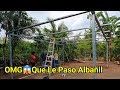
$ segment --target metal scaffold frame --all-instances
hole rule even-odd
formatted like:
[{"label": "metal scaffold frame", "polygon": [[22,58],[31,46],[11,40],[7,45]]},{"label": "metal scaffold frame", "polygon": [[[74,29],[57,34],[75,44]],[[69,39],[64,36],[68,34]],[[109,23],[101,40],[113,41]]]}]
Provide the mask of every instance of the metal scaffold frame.
[{"label": "metal scaffold frame", "polygon": [[[90,11],[84,11],[86,12],[77,13],[79,14],[74,14],[62,17],[55,19],[51,20],[53,21],[48,21],[44,22],[34,25],[25,27],[11,31],[6,34],[8,34],[9,46],[9,50],[10,64],[11,68],[13,66],[12,61],[13,61],[12,58],[12,51],[11,38],[12,40],[11,36],[15,36],[23,38],[19,35],[13,33],[16,32],[18,32],[23,30],[37,26],[38,26],[52,22],[64,19],[79,15],[84,14],[90,12]],[[92,57],[93,61],[93,67],[97,66],[96,65],[96,32],[95,28],[96,30],[95,23],[96,20],[97,24],[101,31],[106,41],[107,41],[106,37],[103,31],[97,18],[95,14],[95,11],[91,11],[92,16],[92,39],[91,37],[92,43],[92,51],[93,55],[92,53],[93,57],[92,55],[93,59]],[[83,30],[88,29],[90,28],[82,28],[80,29],[71,30],[67,31],[62,31],[65,32],[69,32]],[[58,33],[54,33],[41,35],[39,36],[48,36],[48,35],[61,33],[63,32],[56,32]],[[96,74],[94,72],[93,78],[95,79],[96,78]],[[13,75],[11,73],[11,79],[13,79]],[[64,44],[60,44],[63,45],[63,51],[64,49]],[[106,55],[108,58],[108,53]],[[108,52],[108,47],[107,50]],[[41,41],[40,39],[39,41]],[[64,58],[63,59],[64,61]]]}]

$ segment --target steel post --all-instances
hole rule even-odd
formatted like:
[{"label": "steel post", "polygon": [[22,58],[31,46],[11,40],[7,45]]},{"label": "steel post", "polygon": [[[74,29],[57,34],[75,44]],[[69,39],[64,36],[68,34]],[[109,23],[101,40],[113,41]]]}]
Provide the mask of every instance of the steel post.
[{"label": "steel post", "polygon": [[[10,59],[10,67],[14,66],[13,65],[12,58],[12,45],[11,40],[11,36],[12,35],[8,34],[9,44],[9,53],[10,57],[9,55]],[[13,79],[13,73],[11,73],[11,79]]]},{"label": "steel post", "polygon": [[[96,38],[95,25],[95,12],[93,12],[92,15],[92,53],[93,59],[92,57],[93,61],[93,68],[96,67]],[[93,78],[96,79],[96,73],[93,73]]]}]

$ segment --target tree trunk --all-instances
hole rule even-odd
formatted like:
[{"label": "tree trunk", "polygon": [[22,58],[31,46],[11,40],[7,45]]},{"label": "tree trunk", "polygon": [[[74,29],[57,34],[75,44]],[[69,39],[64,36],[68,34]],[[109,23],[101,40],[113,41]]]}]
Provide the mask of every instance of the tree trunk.
[{"label": "tree trunk", "polygon": [[4,62],[4,66],[7,66],[6,59],[6,54],[5,50],[7,38],[7,34],[6,33],[5,41],[3,45],[3,56]]},{"label": "tree trunk", "polygon": [[109,46],[109,62],[112,61],[112,38],[110,33],[110,37]]},{"label": "tree trunk", "polygon": [[6,66],[6,62],[5,53],[5,46],[3,44],[3,54],[4,66]]},{"label": "tree trunk", "polygon": [[110,59],[108,60],[112,61],[112,45],[110,44],[112,44],[110,40],[110,42],[109,53],[110,53],[109,56]]}]

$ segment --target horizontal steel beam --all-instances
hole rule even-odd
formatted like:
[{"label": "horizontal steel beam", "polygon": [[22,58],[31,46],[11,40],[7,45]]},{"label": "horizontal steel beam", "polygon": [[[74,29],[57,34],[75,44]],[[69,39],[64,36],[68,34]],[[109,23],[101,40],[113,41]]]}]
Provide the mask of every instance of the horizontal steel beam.
[{"label": "horizontal steel beam", "polygon": [[[90,28],[79,28],[81,29],[77,29],[65,31],[53,33],[48,34],[38,35],[39,36],[47,36],[51,35],[58,34],[66,32],[70,32],[74,31],[85,30]],[[11,33],[10,33],[11,35],[13,34]],[[33,36],[33,38],[34,38],[34,37]]]},{"label": "horizontal steel beam", "polygon": [[63,39],[74,37],[74,38],[77,37],[81,36],[92,35],[90,34],[86,34],[84,35],[73,36],[70,36],[66,37],[68,36],[60,38],[55,38],[56,40],[59,39],[65,38]]},{"label": "horizontal steel beam", "polygon": [[[67,44],[83,44],[87,42],[76,42],[74,43],[64,43]],[[96,39],[96,42],[107,42],[105,41],[97,41]],[[61,45],[65,45],[63,44],[58,44]],[[93,41],[88,41],[91,42]]]},{"label": "horizontal steel beam", "polygon": [[[86,42],[73,42],[71,43],[67,41],[64,41],[65,44],[75,44],[84,43]],[[32,39],[34,38],[26,38],[26,36],[22,36],[14,34],[10,34],[10,35],[19,37],[20,38]],[[48,43],[50,42],[46,40],[34,39],[34,40],[42,42],[47,42]],[[87,41],[91,42],[92,41],[92,37],[91,39],[80,39],[83,41]],[[62,41],[57,41],[56,44],[59,45],[65,45],[63,44],[61,44],[57,43]],[[103,42],[101,41],[97,41],[96,39],[96,42]],[[100,38],[95,38],[98,39]]]},{"label": "horizontal steel beam", "polygon": [[[35,37],[32,37],[22,36],[15,34],[11,34],[9,35],[15,36],[20,38],[24,38],[29,39],[39,40],[40,39],[35,39]],[[92,38],[88,39],[79,39],[82,40],[91,40]],[[43,41],[50,41],[48,40],[40,40]],[[98,39],[103,39],[101,38],[95,38]],[[75,37],[77,36],[73,36],[71,37]],[[62,38],[58,38],[56,39],[60,39]],[[60,42],[62,41],[57,41]]]},{"label": "horizontal steel beam", "polygon": [[[10,35],[19,37],[20,38],[33,39],[33,38],[26,38],[26,37],[13,34],[10,34]],[[34,38],[34,40],[42,42],[46,42],[49,43],[49,41],[45,40],[36,39]],[[60,42],[62,41],[57,41],[57,43]]]},{"label": "horizontal steel beam", "polygon": [[[87,35],[91,35],[92,33],[89,34],[84,34],[84,35],[70,36],[71,37],[87,36]],[[69,37],[69,36],[68,36]]]},{"label": "horizontal steel beam", "polygon": [[15,31],[20,31],[30,28],[37,26],[38,26],[49,23],[55,21],[61,20],[67,18],[75,16],[86,13],[90,12],[88,11],[83,12],[79,13],[66,16],[54,19],[53,20],[44,22],[30,26],[25,27],[18,29],[8,32],[8,33],[17,32]]},{"label": "horizontal steel beam", "polygon": [[90,29],[88,28],[79,28],[81,29],[77,29],[65,31],[53,33],[48,34],[44,34],[44,36],[52,35],[57,34],[68,32],[76,31]]},{"label": "horizontal steel beam", "polygon": [[35,37],[30,37],[22,36],[14,34],[10,34],[8,35],[15,36],[20,38],[31,39],[32,39],[43,42],[49,42],[49,41],[37,39],[33,38]]}]

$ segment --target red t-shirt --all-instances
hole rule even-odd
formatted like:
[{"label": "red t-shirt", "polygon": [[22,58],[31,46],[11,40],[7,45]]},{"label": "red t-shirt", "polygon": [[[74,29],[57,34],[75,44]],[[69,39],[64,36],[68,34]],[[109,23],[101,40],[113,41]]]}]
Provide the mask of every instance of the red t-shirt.
[{"label": "red t-shirt", "polygon": [[34,63],[35,63],[36,59],[35,55],[31,55],[31,62]]}]

